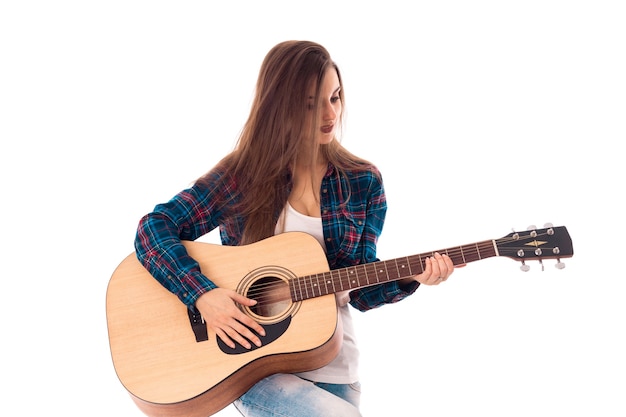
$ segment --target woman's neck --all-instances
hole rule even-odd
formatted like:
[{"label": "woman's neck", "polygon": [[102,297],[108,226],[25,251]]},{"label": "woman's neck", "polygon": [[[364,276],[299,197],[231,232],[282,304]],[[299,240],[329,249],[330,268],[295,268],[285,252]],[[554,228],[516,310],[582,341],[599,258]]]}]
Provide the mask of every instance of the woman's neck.
[{"label": "woman's neck", "polygon": [[314,164],[305,165],[299,164],[296,165],[293,173],[293,188],[288,201],[295,210],[303,214],[314,217],[320,217],[320,198],[319,194],[321,186],[322,179],[326,172],[327,163],[320,161]]}]

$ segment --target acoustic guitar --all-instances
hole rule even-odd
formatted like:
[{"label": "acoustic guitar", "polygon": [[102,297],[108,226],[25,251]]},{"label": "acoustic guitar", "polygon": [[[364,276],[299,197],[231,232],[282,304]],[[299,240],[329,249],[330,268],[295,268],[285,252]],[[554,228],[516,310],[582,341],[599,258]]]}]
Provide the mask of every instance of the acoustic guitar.
[{"label": "acoustic guitar", "polygon": [[235,247],[188,241],[183,242],[189,254],[199,262],[202,272],[220,287],[228,288],[259,302],[253,307],[239,306],[244,312],[262,325],[266,331],[261,348],[228,347],[206,326],[198,313],[188,308],[151,276],[132,253],[121,262],[111,277],[106,293],[106,309],[110,348],[114,367],[119,379],[138,407],[150,417],[206,417],[216,413],[234,401],[258,381],[271,374],[284,372],[291,373],[311,370],[327,365],[337,354],[341,345],[340,335],[336,333],[337,313],[334,293],[369,286],[413,276],[423,272],[425,259],[436,252],[448,254],[456,266],[497,256],[503,256],[522,262],[522,269],[527,269],[526,260],[556,259],[559,269],[564,266],[560,259],[573,256],[572,241],[566,228],[549,226],[542,229],[511,233],[504,237],[395,259],[330,270],[323,249],[311,235],[298,232],[284,233],[250,245]]}]

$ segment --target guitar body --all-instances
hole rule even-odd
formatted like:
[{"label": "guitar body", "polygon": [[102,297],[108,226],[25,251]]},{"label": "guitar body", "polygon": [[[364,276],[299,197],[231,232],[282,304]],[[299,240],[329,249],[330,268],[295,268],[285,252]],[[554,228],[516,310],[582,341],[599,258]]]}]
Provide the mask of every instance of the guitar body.
[{"label": "guitar body", "polygon": [[[261,348],[232,350],[221,343],[210,329],[206,329],[206,337],[198,342],[186,306],[148,273],[132,253],[114,271],[107,290],[106,307],[111,354],[117,375],[140,409],[150,416],[209,416],[224,408],[264,377],[279,372],[293,373],[319,368],[330,362],[340,350],[341,338],[336,332],[337,314],[335,296],[331,294],[295,302],[290,299],[281,301],[269,312],[241,308],[265,327],[268,333]],[[287,292],[287,281],[294,277],[329,271],[324,251],[316,240],[305,233],[285,233],[248,246],[232,247],[199,242],[184,242],[189,254],[200,263],[202,272],[220,287],[235,290],[246,296],[268,286]]]}]

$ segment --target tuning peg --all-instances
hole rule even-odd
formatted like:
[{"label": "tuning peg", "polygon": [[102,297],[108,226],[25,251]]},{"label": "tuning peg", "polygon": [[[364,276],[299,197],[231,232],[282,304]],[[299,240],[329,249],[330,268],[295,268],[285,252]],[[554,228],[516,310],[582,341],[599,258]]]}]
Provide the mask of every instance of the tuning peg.
[{"label": "tuning peg", "polygon": [[535,225],[531,225],[527,227],[527,231],[530,231],[529,236],[531,236],[533,238],[537,237],[537,228]]},{"label": "tuning peg", "polygon": [[522,260],[522,265],[520,266],[520,270],[524,272],[528,272],[530,270],[530,266],[525,264],[524,260],[523,262]]},{"label": "tuning peg", "polygon": [[559,259],[556,260],[559,261],[555,264],[555,268],[559,269],[560,270],[564,269],[566,265]]},{"label": "tuning peg", "polygon": [[552,228],[553,226],[553,224],[549,222],[544,224],[544,228]]}]

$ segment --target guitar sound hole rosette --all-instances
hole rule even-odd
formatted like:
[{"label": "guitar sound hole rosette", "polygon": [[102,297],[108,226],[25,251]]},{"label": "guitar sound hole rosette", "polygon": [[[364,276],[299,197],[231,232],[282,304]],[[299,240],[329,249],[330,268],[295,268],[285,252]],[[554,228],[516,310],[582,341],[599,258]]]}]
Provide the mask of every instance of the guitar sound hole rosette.
[{"label": "guitar sound hole rosette", "polygon": [[300,307],[301,302],[293,302],[291,298],[289,282],[297,277],[285,268],[278,266],[266,266],[252,271],[241,280],[236,290],[240,294],[257,301],[256,305],[251,307],[240,305],[240,309],[256,321],[262,324],[270,324],[279,322],[288,317],[295,315]]}]

